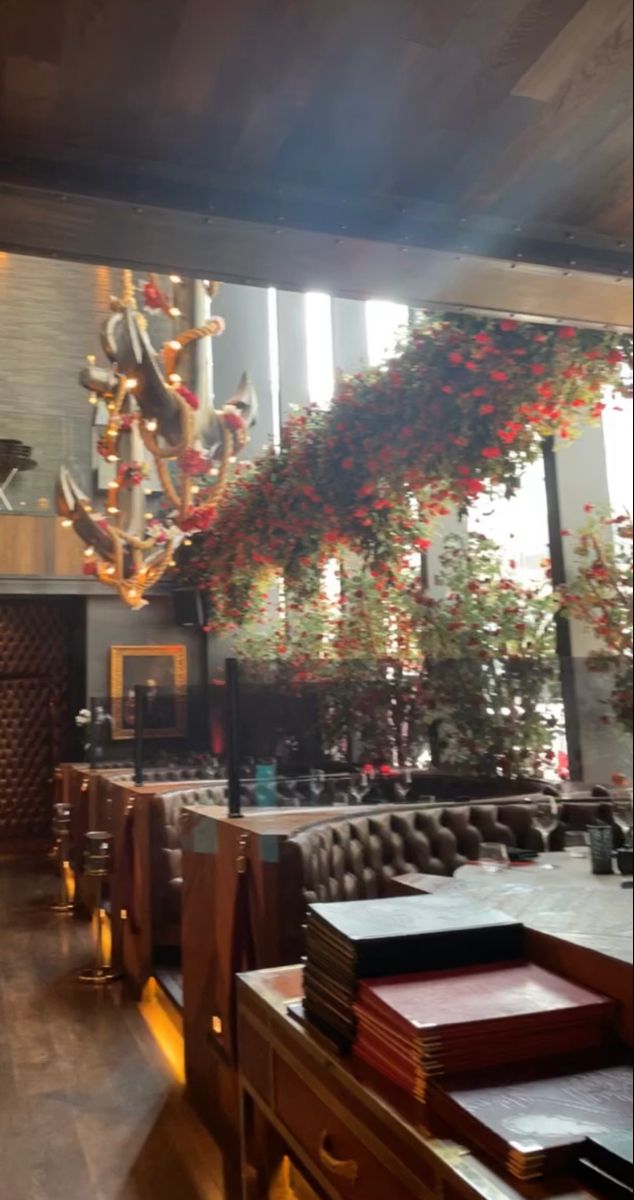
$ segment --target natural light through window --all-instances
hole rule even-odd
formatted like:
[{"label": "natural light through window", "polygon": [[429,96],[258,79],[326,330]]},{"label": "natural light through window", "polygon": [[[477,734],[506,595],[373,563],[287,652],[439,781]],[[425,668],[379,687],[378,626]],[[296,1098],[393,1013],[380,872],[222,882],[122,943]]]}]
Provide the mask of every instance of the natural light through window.
[{"label": "natural light through window", "polygon": [[[617,401],[611,394],[603,415],[603,425],[610,504],[614,510],[632,512],[633,468],[633,441],[634,427],[632,398],[619,397]],[[629,380],[631,384],[631,372]]]},{"label": "natural light through window", "polygon": [[388,301],[373,300],[366,302],[366,325],[369,365],[377,366],[394,354],[398,344],[408,327],[409,311],[407,306]]},{"label": "natural light through window", "polygon": [[328,408],[334,395],[335,378],[332,319],[332,302],[330,296],[322,293],[306,293],[305,298],[308,390],[310,402],[321,408]]},{"label": "natural light through window", "polygon": [[280,385],[279,338],[277,300],[277,292],[275,288],[269,288],[267,294],[269,353],[269,382],[272,405],[272,422],[273,444],[278,450],[281,440]]},{"label": "natural light through window", "polygon": [[500,546],[507,561],[507,569],[522,583],[529,584],[543,579],[543,569],[540,565],[549,556],[547,507],[543,461],[541,457],[525,470],[518,493],[508,500],[501,491],[492,496],[484,495],[470,507],[468,520],[469,528],[486,536]]}]

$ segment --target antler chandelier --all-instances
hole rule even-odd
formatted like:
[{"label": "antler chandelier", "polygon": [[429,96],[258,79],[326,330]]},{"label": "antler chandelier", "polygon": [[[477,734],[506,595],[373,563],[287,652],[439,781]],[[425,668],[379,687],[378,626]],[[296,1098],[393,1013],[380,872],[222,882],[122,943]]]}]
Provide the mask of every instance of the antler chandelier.
[{"label": "antler chandelier", "polygon": [[[257,406],[255,392],[244,374],[234,395],[221,410],[202,411],[198,397],[184,383],[179,371],[185,352],[202,339],[222,334],[225,322],[217,315],[199,327],[173,333],[158,355],[149,339],[147,318],[138,308],[132,272],[124,271],[122,297],[110,299],[110,311],[101,329],[101,346],[110,365],[100,368],[92,355],[79,378],[94,406],[104,401],[108,415],[106,428],[99,440],[98,451],[116,470],[107,488],[106,512],[98,513],[64,466],[60,471],[56,498],[63,525],[74,528],[85,544],[85,571],[116,591],[133,610],[147,605],[145,594],[174,562],[175,549],[188,537],[211,527],[238,451],[247,443],[250,429],[255,422]],[[182,314],[152,275],[141,290],[146,312],[161,312],[177,325]],[[165,499],[165,516],[147,512],[148,476],[153,465]],[[211,298],[218,290],[217,284],[206,284]]]}]

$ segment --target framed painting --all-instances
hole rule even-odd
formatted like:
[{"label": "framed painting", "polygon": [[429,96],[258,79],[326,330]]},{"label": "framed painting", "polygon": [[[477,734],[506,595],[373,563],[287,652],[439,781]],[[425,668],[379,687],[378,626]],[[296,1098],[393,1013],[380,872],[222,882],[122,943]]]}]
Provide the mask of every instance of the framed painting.
[{"label": "framed painting", "polygon": [[135,689],[139,684],[147,688],[144,727],[144,735],[149,738],[178,738],[186,735],[187,715],[186,687],[187,683],[187,660],[186,647],[181,645],[146,645],[142,646],[111,646],[110,651],[110,684],[112,703],[112,735],[114,739],[130,739],[134,737],[135,717]]}]

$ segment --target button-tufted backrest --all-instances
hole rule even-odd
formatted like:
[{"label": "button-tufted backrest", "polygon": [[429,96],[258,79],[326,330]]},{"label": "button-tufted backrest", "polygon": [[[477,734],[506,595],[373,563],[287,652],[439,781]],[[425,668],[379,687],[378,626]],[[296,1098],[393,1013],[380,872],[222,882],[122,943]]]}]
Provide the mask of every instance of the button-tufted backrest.
[{"label": "button-tufted backrest", "polygon": [[180,919],[180,912],[182,885],[182,858],[180,820],[183,804],[198,804],[206,806],[223,806],[226,802],[226,784],[221,780],[198,787],[193,786],[173,792],[155,793],[150,799],[151,808],[150,821],[150,848],[152,867],[152,910],[156,937],[160,940]]},{"label": "button-tufted backrest", "polygon": [[302,889],[305,902],[363,899],[384,895],[388,879],[410,873],[449,875],[468,861],[477,859],[482,841],[496,841],[526,849],[537,848],[540,838],[533,825],[530,805],[516,804],[501,806],[495,804],[442,807],[421,806],[384,810],[314,826],[298,833],[288,843],[289,874],[293,874],[291,861],[294,856],[300,860]]}]

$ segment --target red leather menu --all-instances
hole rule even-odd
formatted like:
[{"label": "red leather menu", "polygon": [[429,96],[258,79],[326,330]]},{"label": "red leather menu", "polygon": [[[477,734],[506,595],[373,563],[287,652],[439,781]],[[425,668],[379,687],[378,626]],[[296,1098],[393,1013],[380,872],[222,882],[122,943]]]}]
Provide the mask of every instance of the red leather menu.
[{"label": "red leather menu", "polygon": [[501,1032],[500,1022],[508,1023],[516,1030],[537,1027],[541,1030],[563,1026],[581,1017],[609,1021],[614,1008],[613,1002],[601,995],[554,974],[532,963],[506,964],[443,972],[434,972],[384,980],[361,982],[356,1008],[357,1016],[372,1013],[410,1040],[413,1036],[419,1043],[455,1038],[465,1029],[469,1034],[484,1033],[495,1024],[495,1037]]}]

